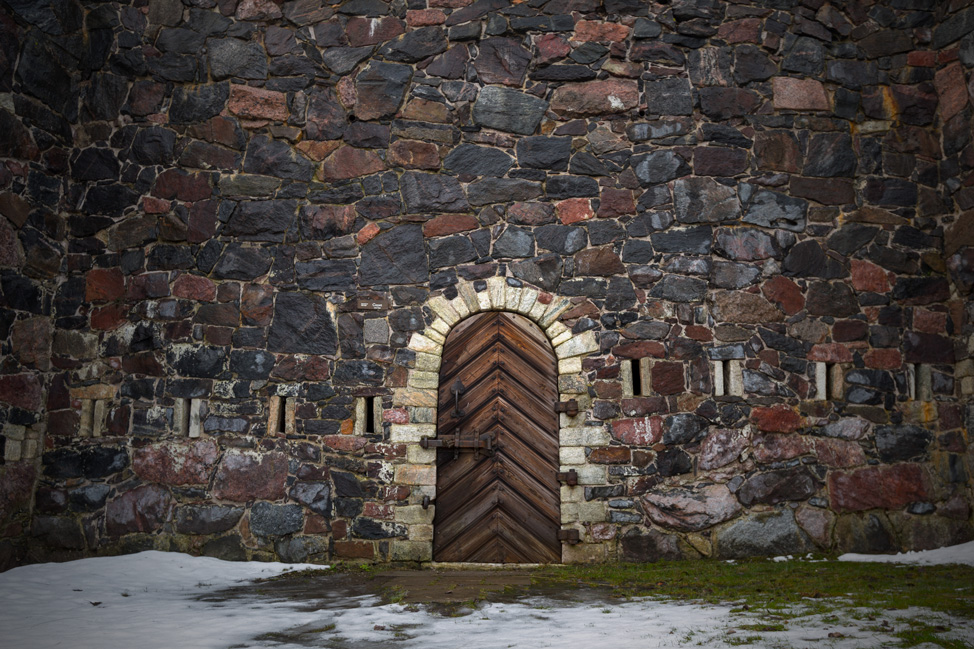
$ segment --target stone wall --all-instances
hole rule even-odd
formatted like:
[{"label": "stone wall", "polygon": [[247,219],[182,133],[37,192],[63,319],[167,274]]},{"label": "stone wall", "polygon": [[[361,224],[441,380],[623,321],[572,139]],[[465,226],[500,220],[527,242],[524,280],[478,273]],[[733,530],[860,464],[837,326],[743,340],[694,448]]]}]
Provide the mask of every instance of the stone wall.
[{"label": "stone wall", "polygon": [[[242,559],[386,561],[430,559],[435,465],[418,440],[435,432],[439,354],[453,324],[477,310],[504,309],[525,314],[544,328],[558,356],[561,399],[579,401],[578,416],[561,415],[561,463],[579,474],[579,486],[562,488],[562,526],[579,530],[581,544],[564,546],[565,562],[927,548],[972,539],[974,332],[974,6],[965,1],[683,0],[392,0],[135,0],[131,3],[1,0],[0,5],[0,442],[0,565],[156,548]],[[379,418],[370,430],[365,412],[374,399]]]}]

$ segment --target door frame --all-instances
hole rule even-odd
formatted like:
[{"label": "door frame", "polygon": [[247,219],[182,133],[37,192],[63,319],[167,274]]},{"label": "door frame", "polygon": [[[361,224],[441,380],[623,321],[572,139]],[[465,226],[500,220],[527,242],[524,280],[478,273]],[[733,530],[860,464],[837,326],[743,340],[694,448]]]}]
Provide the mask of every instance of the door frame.
[{"label": "door frame", "polygon": [[[446,337],[456,324],[474,314],[486,311],[510,311],[526,317],[541,328],[553,348],[557,362],[558,391],[560,401],[577,400],[579,412],[576,416],[559,413],[559,471],[575,470],[578,475],[578,486],[562,485],[560,491],[561,529],[578,531],[580,543],[562,545],[562,563],[599,562],[608,560],[615,550],[614,539],[599,538],[608,514],[605,503],[585,502],[584,494],[585,485],[607,485],[607,466],[587,462],[585,448],[609,446],[611,437],[604,426],[585,426],[586,414],[592,406],[581,362],[585,356],[599,353],[599,345],[593,330],[574,335],[558,318],[573,306],[569,299],[549,293],[513,278],[494,277],[473,282],[461,281],[455,286],[432,294],[425,304],[435,318],[422,332],[413,332],[407,347],[416,355],[405,386],[393,389],[391,412],[384,412],[384,418],[389,422],[389,442],[406,446],[406,458],[388,463],[392,485],[410,488],[408,499],[395,503],[394,519],[401,533],[391,540],[389,558],[394,561],[431,561],[436,487],[436,448],[423,449],[420,443],[423,437],[435,438],[440,365]],[[434,503],[424,508],[424,498]]]}]

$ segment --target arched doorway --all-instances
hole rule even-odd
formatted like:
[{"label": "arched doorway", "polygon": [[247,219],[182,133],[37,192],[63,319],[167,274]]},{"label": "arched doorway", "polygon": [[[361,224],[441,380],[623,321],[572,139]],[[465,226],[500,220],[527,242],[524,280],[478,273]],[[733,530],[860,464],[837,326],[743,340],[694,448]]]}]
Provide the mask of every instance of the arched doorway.
[{"label": "arched doorway", "polygon": [[433,559],[439,561],[514,563],[560,562],[560,486],[556,476],[558,470],[557,361],[545,334],[527,318],[511,312],[493,311],[473,316],[459,323],[446,339],[440,372],[437,424],[437,492],[434,522]]}]

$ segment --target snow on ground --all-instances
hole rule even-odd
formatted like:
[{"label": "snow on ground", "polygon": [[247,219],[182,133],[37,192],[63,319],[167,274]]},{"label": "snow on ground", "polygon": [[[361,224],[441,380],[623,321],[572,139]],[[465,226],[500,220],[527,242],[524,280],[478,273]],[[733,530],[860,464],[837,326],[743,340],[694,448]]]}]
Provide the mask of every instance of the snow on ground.
[{"label": "snow on ground", "polygon": [[[778,621],[759,612],[734,612],[730,607],[678,603],[652,599],[608,600],[593,591],[567,591],[568,598],[526,597],[507,603],[486,603],[466,615],[450,618],[419,607],[382,603],[377,596],[322,593],[320,598],[291,600],[269,597],[257,588],[228,595],[223,590],[289,571],[321,566],[228,562],[173,553],[145,552],[134,555],[25,566],[0,574],[0,646],[33,649],[68,647],[75,649],[169,649],[176,646],[197,649],[265,648],[296,649],[307,647],[348,648],[456,649],[460,644],[471,649],[535,648],[612,643],[614,649],[676,648],[696,645],[722,649],[758,634],[757,647],[884,647],[897,642],[891,635],[910,615],[931,617],[929,611],[888,612],[878,621],[874,612],[851,613],[843,618],[813,615],[781,621],[787,627],[781,631],[759,628]],[[891,559],[926,563],[971,562],[974,543],[955,548],[903,555]],[[943,619],[943,624],[961,638],[974,636],[971,622]]]},{"label": "snow on ground", "polygon": [[842,561],[877,562],[928,565],[951,564],[964,564],[974,566],[974,540],[965,544],[926,551],[899,553],[894,555],[857,554],[853,553],[841,555],[838,560]]}]

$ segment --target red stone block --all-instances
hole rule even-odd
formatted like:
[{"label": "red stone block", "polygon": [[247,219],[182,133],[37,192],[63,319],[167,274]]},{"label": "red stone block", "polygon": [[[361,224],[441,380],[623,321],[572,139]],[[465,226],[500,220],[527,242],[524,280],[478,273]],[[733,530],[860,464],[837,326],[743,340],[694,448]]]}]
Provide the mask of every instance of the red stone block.
[{"label": "red stone block", "polygon": [[[369,560],[373,559],[375,555],[375,551],[373,543],[366,541],[336,541],[334,544],[334,551],[336,557],[347,559],[364,559]],[[337,520],[333,525],[333,530],[338,524]]]},{"label": "red stone block", "polygon": [[285,93],[243,85],[232,84],[228,106],[230,112],[247,119],[282,121],[287,119],[288,113]]},{"label": "red stone block", "polygon": [[693,155],[693,166],[695,174],[701,176],[734,176],[747,170],[748,159],[746,150],[737,148],[712,146],[714,147],[695,147]]},{"label": "red stone block", "polygon": [[608,276],[625,273],[626,270],[619,257],[613,250],[610,245],[597,248],[590,248],[575,254],[576,274],[581,275]]},{"label": "red stone block", "polygon": [[190,209],[186,238],[189,243],[200,243],[208,240],[214,236],[216,230],[219,201],[210,200],[193,203]]},{"label": "red stone block", "polygon": [[331,528],[327,520],[321,515],[310,513],[306,513],[305,518],[305,522],[303,530],[304,534],[326,534],[330,532]]},{"label": "red stone block", "polygon": [[850,472],[831,472],[828,477],[828,484],[831,508],[836,512],[853,511],[862,511],[872,509],[899,509],[913,502],[928,500],[930,493],[926,474],[918,464],[899,464],[892,466],[883,466],[869,467]]},{"label": "red stone block", "polygon": [[163,376],[165,372],[162,365],[154,352],[148,351],[135,354],[128,354],[122,357],[122,369],[129,374],[141,374],[149,376]]},{"label": "red stone block", "polygon": [[666,350],[662,343],[655,341],[639,341],[620,345],[612,349],[613,353],[617,356],[624,358],[640,358],[644,357],[663,358],[666,356]]},{"label": "red stone block", "polygon": [[219,448],[215,441],[209,440],[198,440],[190,442],[163,442],[149,445],[134,449],[132,453],[132,467],[135,474],[146,481],[169,485],[190,485],[207,484],[219,457]]},{"label": "red stone block", "polygon": [[800,429],[802,422],[802,417],[790,407],[783,405],[778,405],[771,407],[756,407],[752,409],[750,418],[761,431],[768,432],[790,433]]},{"label": "red stone block", "polygon": [[[938,412],[941,430],[949,430],[962,427],[964,422],[964,413],[963,409],[960,405],[940,402],[938,404]],[[964,452],[965,448],[961,448],[955,452]]]},{"label": "red stone block", "polygon": [[884,293],[890,290],[890,282],[888,276],[887,271],[881,267],[868,261],[853,259],[851,263],[852,285],[858,291],[867,291],[871,292]]},{"label": "red stone block", "polygon": [[129,301],[143,300],[148,298],[151,299],[170,296],[170,292],[168,280],[168,273],[164,272],[151,272],[147,273],[142,273],[138,275],[130,276],[126,284],[126,288],[124,298]]},{"label": "red stone block", "polygon": [[126,320],[128,309],[126,306],[119,304],[113,304],[91,310],[90,325],[92,329],[101,330],[113,330],[122,325]]},{"label": "red stone block", "polygon": [[684,364],[675,362],[659,362],[652,365],[651,376],[651,383],[653,391],[659,394],[664,395],[682,394],[685,390],[684,369]]},{"label": "red stone block", "polygon": [[363,516],[375,519],[384,520],[392,520],[394,516],[394,510],[392,505],[379,504],[371,501],[366,501],[364,504]]},{"label": "red stone block", "polygon": [[760,39],[761,29],[761,18],[745,18],[721,24],[718,30],[717,37],[725,40],[728,44],[743,43],[758,43]]},{"label": "red stone block", "polygon": [[409,420],[408,412],[406,408],[393,408],[389,409],[383,410],[383,421],[396,424],[407,424]]},{"label": "red stone block", "polygon": [[599,464],[628,464],[631,460],[631,456],[630,449],[625,446],[608,446],[593,448],[587,459],[592,463]]},{"label": "red stone block", "polygon": [[706,327],[697,325],[688,325],[685,329],[685,335],[691,339],[703,342],[710,342],[713,338],[713,334],[711,330]]},{"label": "red stone block", "polygon": [[755,438],[752,445],[752,454],[755,460],[760,463],[771,463],[790,459],[807,454],[810,449],[809,441],[803,436],[791,434],[773,434]]},{"label": "red stone block", "polygon": [[915,67],[935,67],[937,59],[937,51],[925,51],[917,50],[908,53],[907,58],[907,65]]},{"label": "red stone block", "polygon": [[824,111],[830,110],[829,99],[821,82],[810,79],[799,79],[791,77],[774,77],[772,81],[773,87],[773,102],[775,110]]},{"label": "red stone block", "polygon": [[153,195],[165,199],[174,199],[187,202],[194,202],[211,198],[212,190],[209,184],[209,175],[204,173],[191,174],[179,169],[168,169],[159,174],[156,180],[152,191]]},{"label": "red stone block", "polygon": [[902,365],[902,356],[899,350],[895,349],[874,349],[867,352],[863,358],[866,367],[873,369],[894,370],[899,369]]},{"label": "red stone block", "polygon": [[[532,226],[548,224],[553,222],[555,217],[555,209],[550,204],[544,203],[516,202],[509,207],[507,212],[509,221],[519,224]],[[588,203],[588,211],[591,214],[591,206],[588,199],[568,199],[569,201],[576,200],[582,200]],[[591,215],[586,218],[593,218]]]},{"label": "red stone block", "polygon": [[917,308],[913,314],[913,328],[918,331],[935,334],[946,334],[947,313],[939,312],[930,311],[925,309]]},{"label": "red stone block", "polygon": [[668,411],[668,406],[665,398],[661,397],[638,397],[622,400],[622,411],[627,416],[642,416],[652,414],[664,413]]},{"label": "red stone block", "polygon": [[215,498],[236,502],[245,502],[255,500],[277,500],[285,497],[285,482],[288,471],[288,460],[285,454],[278,452],[271,452],[259,455],[252,452],[232,449],[227,451],[214,476],[212,492]]},{"label": "red stone block", "polygon": [[195,275],[183,274],[178,277],[174,283],[172,292],[175,297],[205,302],[213,302],[216,298],[216,286],[213,281],[205,277]]},{"label": "red stone block", "polygon": [[380,232],[380,228],[376,223],[372,222],[365,225],[356,235],[356,241],[360,246],[364,245],[374,238]]},{"label": "red stone block", "polygon": [[554,34],[547,34],[536,38],[535,45],[538,50],[538,55],[536,59],[538,65],[544,65],[563,58],[567,56],[572,49],[564,37]]},{"label": "red stone block", "polygon": [[636,208],[632,190],[625,189],[612,189],[608,188],[602,190],[600,205],[597,216],[601,218],[613,218],[629,214],[636,214]]},{"label": "red stone block", "polygon": [[852,352],[844,345],[837,343],[823,343],[814,345],[809,352],[808,359],[812,361],[824,362],[843,363],[853,362]]},{"label": "red stone block", "polygon": [[169,213],[171,204],[170,201],[150,196],[145,196],[143,199],[143,211],[147,214],[160,214]]},{"label": "red stone block", "polygon": [[107,302],[121,298],[124,293],[124,277],[120,269],[115,268],[107,269],[96,268],[89,271],[86,278],[86,300],[92,302]]},{"label": "red stone block", "polygon": [[636,80],[625,80],[612,79],[608,80],[566,84],[556,89],[552,95],[550,107],[553,112],[564,117],[584,117],[596,115],[617,114],[633,109],[638,105],[639,95],[638,86]]},{"label": "red stone block", "polygon": [[364,437],[349,435],[326,435],[321,437],[322,444],[327,447],[334,450],[349,452],[356,452],[365,448],[367,441]]},{"label": "red stone block", "polygon": [[934,83],[939,99],[939,109],[941,120],[945,123],[966,107],[968,102],[968,95],[964,71],[959,61],[955,62],[936,72]]},{"label": "red stone block", "polygon": [[765,282],[762,287],[762,291],[765,297],[774,303],[785,312],[789,316],[793,315],[799,312],[804,308],[805,300],[800,289],[794,281],[782,276],[777,276]]},{"label": "red stone block", "polygon": [[348,146],[344,146],[338,149],[327,158],[322,164],[319,171],[319,177],[323,180],[345,180],[384,171],[386,167],[385,162],[381,160],[377,154],[372,151]]},{"label": "red stone block", "polygon": [[556,213],[559,220],[566,225],[592,219],[595,215],[592,209],[590,199],[584,198],[574,198],[561,201],[555,204]]},{"label": "red stone block", "polygon": [[406,22],[409,27],[418,27],[436,25],[444,23],[446,19],[446,14],[442,11],[438,9],[421,9],[417,10],[408,10],[406,13]]},{"label": "red stone block", "polygon": [[441,163],[438,148],[434,143],[406,139],[395,141],[388,149],[388,160],[390,165],[410,169],[439,169]]},{"label": "red stone block", "polygon": [[573,40],[581,42],[598,41],[607,42],[617,42],[624,41],[628,36],[631,30],[628,26],[618,23],[598,21],[579,20],[575,26],[575,34]]},{"label": "red stone block", "polygon": [[0,401],[25,410],[35,411],[39,410],[42,400],[42,393],[40,383],[37,376],[33,374],[22,373],[18,374],[0,376]]},{"label": "red stone block", "polygon": [[108,503],[105,516],[106,532],[112,538],[135,532],[152,532],[160,528],[169,519],[172,503],[168,490],[156,485],[151,484],[138,487],[121,495]]},{"label": "red stone block", "polygon": [[273,371],[272,376],[286,380],[324,381],[330,377],[330,370],[327,358],[317,356],[301,359],[289,355],[280,357]]},{"label": "red stone block", "polygon": [[401,21],[395,17],[372,18],[355,16],[349,18],[346,25],[346,34],[350,46],[357,47],[375,44],[393,39],[404,33],[405,29]]},{"label": "red stone block", "polygon": [[659,442],[662,436],[662,418],[658,416],[617,420],[612,423],[612,436],[625,444],[644,446],[648,446]]},{"label": "red stone block", "polygon": [[855,203],[855,189],[852,181],[838,178],[810,178],[794,176],[790,180],[789,187],[793,196],[809,199],[827,205],[843,205]]},{"label": "red stone block", "polygon": [[467,214],[442,214],[428,221],[423,224],[423,233],[425,237],[429,237],[442,236],[476,229],[480,227],[480,223],[474,216]]},{"label": "red stone block", "polygon": [[243,324],[250,326],[266,326],[270,324],[273,305],[274,290],[271,286],[258,284],[246,284],[243,288],[241,298],[240,310]]},{"label": "red stone block", "polygon": [[861,445],[857,442],[827,438],[816,438],[812,441],[815,453],[821,463],[829,467],[848,468],[866,464],[866,457]]},{"label": "red stone block", "polygon": [[868,334],[868,326],[865,321],[857,320],[841,320],[834,323],[832,331],[833,339],[837,342],[847,342],[860,340],[864,340]]}]

